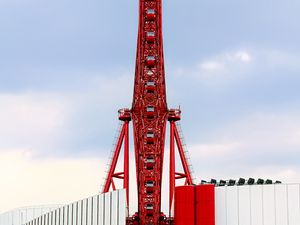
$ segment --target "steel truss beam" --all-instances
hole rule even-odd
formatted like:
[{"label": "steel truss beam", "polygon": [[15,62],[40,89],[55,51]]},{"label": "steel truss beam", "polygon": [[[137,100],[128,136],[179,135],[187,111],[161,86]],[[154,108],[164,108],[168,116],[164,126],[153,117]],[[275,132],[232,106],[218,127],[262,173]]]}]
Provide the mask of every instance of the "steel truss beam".
[{"label": "steel truss beam", "polygon": [[[105,183],[104,187],[102,191],[103,193],[108,192],[112,187],[112,190],[116,190],[115,184],[113,178],[122,179],[123,181],[123,188],[126,189],[126,195],[127,205],[129,205],[129,121],[124,121],[122,127],[121,132],[120,132],[116,146],[114,150],[112,160],[110,166]],[[121,148],[124,141],[124,159],[123,163],[124,163],[123,171],[121,172],[115,172],[121,150]]]}]

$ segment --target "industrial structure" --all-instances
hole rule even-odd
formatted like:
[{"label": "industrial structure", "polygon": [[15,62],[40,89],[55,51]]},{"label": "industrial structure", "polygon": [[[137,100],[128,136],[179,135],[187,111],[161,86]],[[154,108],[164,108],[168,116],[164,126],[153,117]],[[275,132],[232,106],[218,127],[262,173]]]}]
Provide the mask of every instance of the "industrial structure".
[{"label": "industrial structure", "polygon": [[63,206],[61,205],[38,205],[40,206],[35,206],[25,207],[14,209],[0,214],[0,225],[22,225],[34,219],[52,211],[57,209],[58,208]]},{"label": "industrial structure", "polygon": [[[111,186],[114,191],[116,189],[113,178],[123,179],[123,187],[127,192],[127,201],[129,205],[129,122],[132,121],[133,127],[133,134],[136,168],[137,193],[138,197],[138,212],[132,217],[128,219],[128,224],[152,225],[163,224],[172,224],[172,219],[170,215],[174,197],[175,183],[176,179],[185,179],[185,185],[193,185],[191,173],[179,134],[176,121],[180,120],[181,109],[169,109],[167,105],[163,47],[162,26],[162,0],[139,0],[139,20],[138,37],[134,86],[133,100],[131,109],[123,109],[119,110],[119,119],[124,123],[118,139],[106,181],[103,191],[104,193],[109,191]],[[164,160],[165,136],[168,121],[170,125],[170,164],[169,214],[167,218],[161,210],[161,202],[162,176]],[[120,172],[115,171],[121,148],[124,141],[124,170]],[[175,142],[177,145],[182,165],[183,171],[175,171]]]},{"label": "industrial structure", "polygon": [[[300,225],[300,184],[271,184],[265,185],[249,184],[229,186],[217,186],[206,184],[205,185],[189,186],[182,186],[176,187],[175,196],[175,224],[178,225]],[[28,207],[15,210],[0,214],[0,225],[126,225],[127,210],[126,207],[126,191],[123,189],[93,196],[62,206],[50,206]]]},{"label": "industrial structure", "polygon": [[[157,225],[300,225],[300,184],[283,184],[269,180],[255,179],[224,180],[217,181],[213,179],[209,182],[203,181],[197,185],[192,177],[190,164],[182,140],[179,124],[181,113],[181,109],[169,109],[167,104],[162,32],[162,0],[139,0],[139,22],[133,100],[131,108],[120,109],[118,113],[122,126],[118,136],[105,182],[100,194],[63,206],[27,217],[23,221],[23,214],[11,212],[0,215],[0,225]],[[132,122],[135,161],[138,203],[137,212],[132,215],[128,215],[128,207],[130,203],[129,187],[129,126]],[[164,163],[169,163],[169,212],[162,212],[162,191],[163,167]],[[166,131],[169,126],[170,139],[169,162],[164,162]],[[117,171],[117,165],[123,148],[123,171]],[[122,180],[123,186],[117,187],[115,179]],[[176,186],[176,180],[182,180],[184,185]],[[181,163],[182,171],[175,170],[181,166],[176,166],[177,161]],[[178,150],[179,160],[175,160],[176,150]]]}]

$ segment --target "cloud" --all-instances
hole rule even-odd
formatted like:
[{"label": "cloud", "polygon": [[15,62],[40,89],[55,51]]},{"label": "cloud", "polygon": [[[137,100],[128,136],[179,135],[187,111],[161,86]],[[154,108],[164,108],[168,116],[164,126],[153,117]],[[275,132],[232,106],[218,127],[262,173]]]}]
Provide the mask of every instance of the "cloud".
[{"label": "cloud", "polygon": [[206,62],[202,62],[199,66],[201,70],[209,72],[220,71],[226,70],[225,69],[225,64],[221,62],[215,61],[204,61]]},{"label": "cloud", "polygon": [[236,52],[233,56],[233,57],[231,56],[235,62],[235,60],[245,63],[247,63],[251,62],[252,58],[252,57],[249,52],[245,51],[240,51]]},{"label": "cloud", "polygon": [[1,139],[0,144],[0,175],[1,179],[0,196],[0,211],[27,205],[64,203],[76,200],[97,193],[100,189],[103,180],[107,158],[114,136],[114,129],[118,123],[116,110],[129,100],[126,95],[131,95],[131,79],[126,74],[121,76],[103,77],[92,76],[87,79],[79,86],[79,90],[69,89],[57,91],[48,91],[39,90],[0,94],[0,121],[1,125],[0,130]]},{"label": "cloud", "polygon": [[[0,93],[0,104],[1,108],[0,117],[0,134],[3,139],[0,143],[0,149],[16,149],[20,148],[25,149],[29,149],[40,157],[54,156],[58,154],[63,155],[73,155],[85,153],[100,152],[108,146],[110,146],[113,139],[114,128],[118,125],[117,112],[119,108],[130,106],[131,94],[132,90],[131,85],[131,80],[127,74],[118,76],[104,77],[91,76],[86,78],[85,82],[81,82],[81,85],[77,84],[78,90],[71,89],[59,90],[45,90],[26,91],[15,93]],[[76,79],[82,80],[81,76]],[[72,81],[76,83],[80,81]]]},{"label": "cloud", "polygon": [[239,64],[247,64],[251,62],[253,57],[249,51],[244,50],[240,50],[238,51],[225,53],[212,57],[211,59],[205,60],[202,62],[200,62],[199,67],[202,72],[220,72],[228,70],[230,66],[231,67],[235,65],[232,64],[238,65]]},{"label": "cloud", "polygon": [[263,166],[252,171],[252,174],[249,175],[253,177],[259,178],[261,177],[266,179],[269,178],[269,179],[273,179],[273,181],[277,180],[282,181],[286,183],[300,183],[300,169],[298,168],[290,168],[279,166],[267,166],[263,167]]},{"label": "cloud", "polygon": [[196,142],[189,147],[192,161],[195,166],[195,170],[198,171],[197,177],[222,177],[232,178],[240,176],[246,176],[265,177],[273,179],[279,179],[285,182],[300,182],[300,167],[299,163],[300,153],[299,129],[300,125],[299,110],[295,109],[294,112],[266,112],[261,112],[253,113],[230,122],[228,124],[211,131],[207,139],[200,144]]},{"label": "cloud", "polygon": [[223,155],[224,156],[229,153],[232,153],[240,149],[241,148],[241,144],[237,142],[226,142],[226,141],[221,143],[205,144],[199,144],[191,145],[191,147],[189,147],[189,151],[192,152],[193,152],[193,157],[194,157],[205,160],[205,159]]},{"label": "cloud", "polygon": [[8,149],[4,152],[0,152],[0,175],[1,179],[0,196],[0,212],[5,211],[13,208],[25,206],[45,204],[63,204],[84,198],[98,193],[100,189],[100,183],[104,174],[104,161],[96,158],[83,158],[79,159],[69,158],[38,160],[31,158],[30,153],[25,149],[12,150]]},{"label": "cloud", "polygon": [[67,118],[68,114],[68,104],[63,98],[55,95],[49,95],[41,93],[26,93],[22,94],[0,94],[0,101],[1,109],[0,114],[0,121],[1,125],[0,132],[1,139],[0,146],[0,150],[8,146],[16,148],[20,147],[25,148],[30,148],[42,145],[46,145],[53,141],[60,129],[62,129]]},{"label": "cloud", "polygon": [[274,82],[280,79],[290,80],[295,78],[300,71],[299,60],[300,62],[300,55],[291,51],[253,47],[249,47],[247,48],[218,53],[210,57],[208,55],[193,65],[189,65],[189,67],[179,66],[176,65],[172,73],[176,75],[180,78],[183,76],[191,82],[196,82],[202,87],[206,87],[212,90],[220,90],[232,87],[238,85],[250,84],[272,78],[273,80],[268,82]]},{"label": "cloud", "polygon": [[228,127],[222,130],[224,137],[231,139],[238,139],[247,144],[248,147],[259,148],[264,148],[264,151],[287,151],[287,147],[289,151],[298,151],[299,146],[300,142],[296,140],[299,135],[300,119],[298,116],[297,109],[293,112],[257,112],[249,115],[236,121],[232,124],[230,129]]},{"label": "cloud", "polygon": [[225,72],[229,69],[235,66],[238,66],[245,65],[251,62],[253,57],[249,51],[247,50],[237,50],[239,51],[228,52],[217,55],[209,59],[203,60],[203,61],[199,63],[198,67],[202,73],[208,72],[212,73],[213,72]]},{"label": "cloud", "polygon": [[188,68],[183,66],[179,66],[175,65],[173,70],[171,72],[179,78],[185,77],[187,79],[191,82],[196,82],[202,86],[211,88],[215,90],[235,84],[240,81],[248,77],[248,73],[254,65],[255,60],[255,56],[252,50],[242,49],[219,53],[213,56],[204,58],[200,60],[196,63]]},{"label": "cloud", "polygon": [[266,60],[264,60],[265,66],[272,68],[286,68],[287,70],[288,71],[295,70],[299,72],[300,68],[300,63],[299,65],[300,59],[300,55],[293,52],[290,52],[282,50],[274,49],[270,49],[272,50],[261,50],[260,54],[262,55],[260,56]]}]

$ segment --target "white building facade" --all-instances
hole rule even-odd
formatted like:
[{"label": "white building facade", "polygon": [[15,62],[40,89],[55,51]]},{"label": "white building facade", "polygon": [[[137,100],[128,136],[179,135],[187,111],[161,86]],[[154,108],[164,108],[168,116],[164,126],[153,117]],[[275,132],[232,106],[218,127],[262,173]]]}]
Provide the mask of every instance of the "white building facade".
[{"label": "white building facade", "polygon": [[16,209],[0,214],[0,225],[21,225],[26,223],[31,220],[44,214],[52,211],[60,207],[60,205],[44,205],[44,206],[24,207]]},{"label": "white building facade", "polygon": [[271,185],[255,185],[235,186],[219,187],[215,188],[215,225],[300,225],[300,184],[273,184]]}]

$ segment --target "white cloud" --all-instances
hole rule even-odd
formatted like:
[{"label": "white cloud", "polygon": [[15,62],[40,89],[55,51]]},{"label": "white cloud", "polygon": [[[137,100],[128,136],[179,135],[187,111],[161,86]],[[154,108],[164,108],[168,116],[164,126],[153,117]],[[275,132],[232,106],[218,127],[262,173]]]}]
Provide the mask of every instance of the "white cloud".
[{"label": "white cloud", "polygon": [[212,158],[212,157],[224,155],[226,156],[226,154],[235,152],[236,151],[241,148],[241,144],[237,142],[230,142],[222,141],[221,143],[203,144],[198,144],[192,145],[189,147],[189,151],[192,152],[193,152],[193,157],[200,158],[204,160],[208,158]]},{"label": "white cloud", "polygon": [[7,146],[14,147],[30,148],[43,143],[45,145],[55,137],[63,127],[68,115],[68,104],[62,97],[38,93],[27,93],[23,94],[0,94],[0,105],[2,110],[0,112],[0,135],[2,140],[0,143],[0,149]]},{"label": "white cloud", "polygon": [[46,204],[68,203],[98,193],[100,189],[100,184],[104,175],[104,161],[95,158],[67,159],[57,159],[35,160],[30,157],[28,151],[19,149],[12,151],[0,152],[0,175],[1,179],[0,196],[0,211],[3,211],[22,206]]},{"label": "white cloud", "polygon": [[233,178],[241,176],[250,176],[266,178],[277,179],[287,182],[300,182],[300,166],[297,162],[296,158],[300,156],[300,147],[299,134],[300,120],[298,110],[294,110],[294,113],[288,112],[261,112],[251,114],[230,122],[222,127],[212,131],[209,136],[209,141],[199,144],[190,145],[190,153],[198,178],[204,177],[209,178],[215,177],[220,178]]},{"label": "white cloud", "polygon": [[193,66],[186,68],[182,66],[174,66],[172,73],[179,77],[183,77],[193,79],[192,83],[193,82],[199,82],[202,86],[206,86],[215,90],[218,90],[219,88],[226,87],[230,84],[238,82],[246,78],[249,72],[255,64],[255,56],[252,50],[238,50],[234,51],[223,52],[215,55],[201,60]]},{"label": "white cloud", "polygon": [[203,70],[206,71],[221,71],[225,69],[225,67],[224,63],[216,61],[206,61],[202,63],[201,63],[199,67]]},{"label": "white cloud", "polygon": [[[173,70],[172,73],[178,76],[193,79],[193,82],[199,82],[200,86],[205,86],[213,90],[222,90],[223,88],[232,87],[232,85],[242,84],[250,79],[257,79],[257,80],[271,76],[278,76],[285,80],[287,76],[294,76],[294,74],[299,74],[300,70],[300,56],[291,52],[287,52],[283,50],[250,48],[248,49],[242,49],[222,52],[213,56],[202,59],[193,66],[186,68],[182,66]],[[286,71],[286,73],[281,73],[276,71]]]},{"label": "white cloud", "polygon": [[239,67],[244,64],[247,64],[251,62],[253,57],[249,51],[243,50],[238,50],[240,51],[236,51],[224,53],[215,56],[210,59],[200,62],[199,67],[200,71],[198,72],[201,77],[202,73],[208,72],[212,73],[213,72],[225,72],[230,69],[232,69],[235,67]]},{"label": "white cloud", "polygon": [[[213,131],[214,138],[219,140],[222,143],[230,143],[225,145],[217,144],[208,145],[208,148],[224,149],[237,149],[248,148],[259,149],[264,148],[265,151],[280,151],[284,152],[288,150],[291,151],[299,151],[300,145],[299,139],[300,135],[299,126],[300,128],[300,120],[297,109],[295,109],[294,113],[290,112],[258,112],[249,114],[230,122],[226,125]],[[219,148],[215,146],[221,146]]]},{"label": "white cloud", "polygon": [[[263,147],[267,151],[277,150],[286,151],[286,148],[297,151],[297,147],[300,147],[299,142],[294,140],[299,136],[300,119],[296,113],[278,112],[257,112],[240,119],[231,125],[231,128],[226,127],[226,135],[228,138],[241,140],[240,141],[248,144],[246,145],[255,147],[253,148]],[[225,135],[225,130],[223,130],[223,131]]]},{"label": "white cloud", "polygon": [[258,53],[262,59],[262,61],[266,64],[263,66],[274,68],[285,68],[288,70],[286,71],[294,70],[299,71],[300,69],[300,55],[294,53],[276,49],[273,49],[269,50],[262,50],[258,52]]},{"label": "white cloud", "polygon": [[111,121],[117,120],[117,108],[130,107],[132,89],[131,84],[132,79],[127,75],[114,76],[107,78],[91,76],[75,91],[73,89],[54,92],[36,91],[12,94],[0,93],[0,105],[1,109],[0,114],[0,135],[2,140],[0,143],[0,152],[2,148],[15,148],[30,149],[39,152],[43,151],[47,148],[59,149],[61,144],[70,141],[69,137],[80,137],[84,138],[84,134],[79,132],[85,132],[86,126],[91,125],[90,130],[94,128],[96,120],[98,124],[105,124],[108,120]]},{"label": "white cloud", "polygon": [[[124,99],[128,100],[126,95],[132,80],[126,75],[106,78],[98,78],[92,77],[84,83],[79,91],[68,90],[64,92],[53,93],[40,91],[12,94],[0,94],[0,125],[0,175],[1,179],[0,194],[0,211],[27,205],[64,203],[80,199],[98,192],[103,181],[105,167],[107,158],[100,159],[87,157],[78,159],[78,149],[74,148],[73,153],[63,154],[64,158],[57,158],[57,151],[65,151],[64,147],[66,143],[75,140],[69,137],[80,137],[85,134],[82,125],[87,126],[87,121],[82,122],[82,118],[93,121],[94,126],[94,114],[100,119],[107,121],[109,117],[117,118],[117,112],[107,114],[124,103]],[[104,131],[108,128],[104,126],[99,129]],[[113,141],[113,132],[111,137]]]},{"label": "white cloud", "polygon": [[250,176],[254,177],[259,178],[269,179],[282,181],[286,183],[300,183],[300,168],[288,168],[280,166],[274,167],[276,166],[267,166],[265,167],[260,167],[256,169],[254,169],[250,175]]},{"label": "white cloud", "polygon": [[228,58],[231,59],[231,61],[236,61],[240,62],[247,63],[251,62],[252,58],[251,54],[247,51],[239,51],[235,52],[236,53],[230,55],[229,53]]}]

